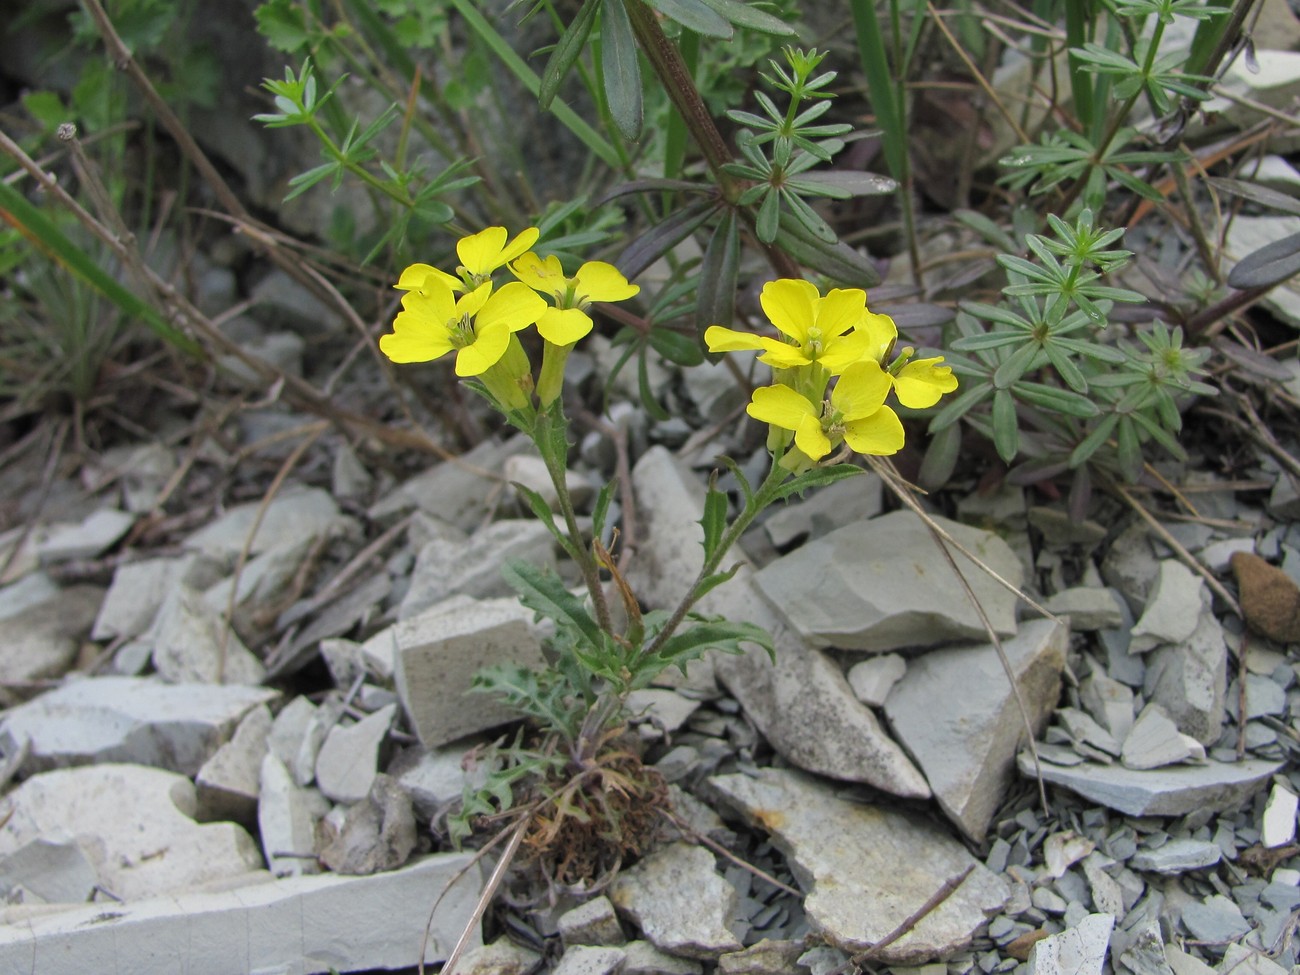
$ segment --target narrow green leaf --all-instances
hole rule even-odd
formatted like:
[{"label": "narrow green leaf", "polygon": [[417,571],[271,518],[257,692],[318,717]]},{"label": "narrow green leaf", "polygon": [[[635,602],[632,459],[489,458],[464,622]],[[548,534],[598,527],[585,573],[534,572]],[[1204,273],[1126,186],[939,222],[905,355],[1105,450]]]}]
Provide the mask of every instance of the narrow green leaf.
[{"label": "narrow green leaf", "polygon": [[684,27],[701,35],[730,40],[733,34],[731,24],[711,6],[700,0],[643,0],[648,6]]},{"label": "narrow green leaf", "polygon": [[700,521],[703,531],[703,547],[706,563],[712,558],[726,530],[729,505],[726,495],[711,485],[706,495],[702,517]]},{"label": "narrow green leaf", "polygon": [[580,555],[575,549],[573,541],[559,527],[554,520],[553,513],[549,505],[540,493],[518,482],[511,482],[512,486],[524,497],[535,517],[548,529],[568,555],[576,560]]},{"label": "narrow green leaf", "polygon": [[931,438],[917,476],[917,482],[924,488],[931,491],[937,490],[945,485],[952,476],[959,458],[962,439],[961,427],[958,423],[948,426],[934,434]]},{"label": "narrow green leaf", "polygon": [[781,36],[793,36],[796,32],[794,26],[789,24],[774,16],[753,8],[738,0],[702,0],[710,7],[734,25],[764,33]]},{"label": "narrow green leaf", "polygon": [[1228,282],[1232,287],[1240,289],[1273,287],[1300,272],[1300,232],[1269,243],[1248,255],[1236,264],[1228,275]]},{"label": "narrow green leaf", "polygon": [[842,170],[806,173],[800,176],[798,181],[841,193],[845,196],[861,196],[886,194],[894,192],[899,188],[897,182],[893,179],[873,173]]},{"label": "narrow green leaf", "polygon": [[515,559],[507,562],[501,571],[505,582],[519,594],[521,603],[546,618],[569,625],[594,649],[603,646],[602,632],[578,598],[569,592],[558,575],[522,560]]},{"label": "narrow green leaf", "polygon": [[654,225],[651,229],[634,240],[625,248],[615,263],[629,280],[635,279],[653,263],[705,223],[717,209],[718,204],[711,200],[702,200],[689,204]]},{"label": "narrow green leaf", "polygon": [[601,0],[602,21],[601,38],[601,60],[604,88],[610,115],[622,135],[629,141],[635,141],[640,133],[643,120],[642,88],[635,36],[624,3],[642,0]]},{"label": "narrow green leaf", "polygon": [[736,213],[728,208],[723,214],[707,246],[700,266],[695,313],[696,332],[702,335],[705,328],[712,324],[720,324],[729,328],[734,320],[735,297],[739,286],[740,247]]},{"label": "narrow green leaf", "polygon": [[[1088,418],[1098,415],[1100,410],[1095,401],[1078,393],[1043,384],[1022,381],[1015,384],[1014,391],[1016,396],[1034,405],[1068,415],[1083,418]],[[1096,384],[1095,378],[1091,383]]]},{"label": "narrow green leaf", "polygon": [[867,289],[880,285],[881,277],[875,266],[868,257],[840,240],[830,245],[818,239],[793,219],[782,218],[775,242],[778,247],[798,263],[822,274],[843,285]]},{"label": "narrow green leaf", "polygon": [[1267,207],[1292,215],[1300,216],[1300,201],[1294,197],[1245,180],[1221,178],[1209,178],[1210,184],[1221,191],[1235,195]]},{"label": "narrow green leaf", "polygon": [[779,499],[784,499],[812,488],[825,486],[843,479],[864,473],[863,469],[851,464],[839,464],[827,467],[814,468],[782,484],[775,495]]},{"label": "narrow green leaf", "polygon": [[742,563],[738,562],[725,571],[715,573],[702,579],[693,592],[696,599],[701,598],[709,592],[733,578],[741,567]]},{"label": "narrow green leaf", "polygon": [[767,189],[755,219],[755,231],[760,241],[764,243],[770,243],[775,240],[780,224],[780,194],[774,189]]},{"label": "narrow green leaf", "polygon": [[605,483],[597,494],[593,507],[592,516],[592,533],[594,538],[602,538],[605,533],[605,523],[616,487],[616,481],[610,481]]},{"label": "narrow green leaf", "polygon": [[994,392],[991,420],[993,428],[993,439],[996,450],[1004,462],[1009,463],[1014,459],[1019,449],[1019,435],[1018,420],[1014,400],[1010,392],[1005,389],[999,389]]},{"label": "narrow green leaf", "polygon": [[672,363],[686,367],[697,366],[705,360],[698,339],[664,327],[654,327],[648,334],[649,345],[661,356]]},{"label": "narrow green leaf", "polygon": [[1069,460],[1070,468],[1076,468],[1086,463],[1108,440],[1119,419],[1119,414],[1111,413],[1106,415],[1072,451]]},{"label": "narrow green leaf", "polygon": [[583,50],[595,22],[601,0],[585,0],[557,42],[543,70],[538,95],[539,105],[544,110],[549,109],[562,82]]}]

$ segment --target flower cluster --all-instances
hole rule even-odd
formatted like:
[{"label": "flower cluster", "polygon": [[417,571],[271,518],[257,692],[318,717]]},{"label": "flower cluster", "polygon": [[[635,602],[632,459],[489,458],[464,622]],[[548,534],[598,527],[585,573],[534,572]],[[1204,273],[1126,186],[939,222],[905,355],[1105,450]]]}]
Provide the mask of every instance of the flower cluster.
[{"label": "flower cluster", "polygon": [[[478,379],[497,403],[509,412],[530,409],[534,388],[541,408],[547,408],[559,398],[566,358],[573,345],[594,327],[588,309],[594,301],[622,301],[640,292],[614,266],[598,261],[584,263],[573,277],[566,277],[556,256],[541,257],[530,250],[540,236],[537,228],[529,228],[510,240],[504,227],[492,227],[459,240],[456,249],[460,262],[454,275],[425,264],[414,264],[403,270],[396,287],[406,293],[391,332],[380,337],[380,350],[397,363],[427,362],[455,350],[455,374]],[[517,334],[534,323],[545,343],[540,375],[534,384],[531,365]],[[495,288],[492,275],[505,266],[519,279]]]},{"label": "flower cluster", "polygon": [[902,406],[919,409],[933,406],[943,394],[956,390],[957,379],[939,357],[914,360],[910,346],[890,360],[897,337],[896,325],[888,316],[868,311],[865,292],[859,289],[833,289],[824,297],[810,281],[782,278],[765,284],[759,300],[765,313],[780,334],[779,339],[713,325],[704,332],[709,351],[761,350],[759,360],[773,368],[774,384],[756,389],[746,412],[770,426],[768,448],[783,453],[781,464],[790,469],[807,469],[844,443],[860,454],[889,455],[903,447],[905,433],[896,412],[884,403],[892,389]]}]

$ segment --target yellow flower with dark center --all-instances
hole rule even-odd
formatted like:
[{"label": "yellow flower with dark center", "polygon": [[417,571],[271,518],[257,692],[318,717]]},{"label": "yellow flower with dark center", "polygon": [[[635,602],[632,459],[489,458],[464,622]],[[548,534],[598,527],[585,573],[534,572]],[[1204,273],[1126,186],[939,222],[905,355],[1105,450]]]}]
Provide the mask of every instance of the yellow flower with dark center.
[{"label": "yellow flower with dark center", "polygon": [[427,264],[413,264],[404,269],[395,288],[400,290],[423,291],[429,281],[441,281],[454,292],[469,292],[490,281],[493,273],[526,252],[537,240],[540,234],[538,228],[528,228],[507,242],[508,232],[504,227],[489,227],[475,234],[461,238],[456,245],[457,255],[461,262],[453,275]]},{"label": "yellow flower with dark center", "polygon": [[595,261],[584,263],[573,277],[565,276],[559,259],[554,254],[543,258],[529,251],[510,264],[510,269],[521,282],[552,299],[555,303],[537,321],[537,330],[545,340],[558,346],[572,345],[590,332],[594,324],[587,310],[594,301],[613,302],[629,299],[639,293],[639,286],[630,284],[621,272],[611,264]]},{"label": "yellow flower with dark center", "polygon": [[868,329],[858,327],[866,315],[866,293],[860,289],[832,289],[824,298],[813,283],[800,279],[780,279],[766,283],[759,298],[764,312],[783,338],[773,338],[714,325],[706,329],[704,338],[709,351],[763,350],[760,360],[777,370],[819,365],[830,375],[839,375],[849,365],[875,353],[878,336]]},{"label": "yellow flower with dark center", "polygon": [[451,351],[456,351],[455,373],[461,377],[480,376],[504,357],[513,333],[533,324],[546,309],[546,303],[527,286],[512,281],[494,292],[490,283],[484,283],[458,298],[445,280],[429,277],[420,289],[409,291],[402,299],[403,310],[394,318],[393,332],[380,337],[380,350],[395,363],[429,362]]},{"label": "yellow flower with dark center", "polygon": [[905,439],[902,424],[892,409],[883,404],[893,380],[874,360],[864,360],[848,366],[839,377],[827,401],[815,403],[789,386],[782,384],[756,389],[747,410],[750,416],[775,427],[793,432],[795,447],[814,462],[820,460],[841,443],[847,443],[855,452],[866,455],[890,455],[901,449]]}]

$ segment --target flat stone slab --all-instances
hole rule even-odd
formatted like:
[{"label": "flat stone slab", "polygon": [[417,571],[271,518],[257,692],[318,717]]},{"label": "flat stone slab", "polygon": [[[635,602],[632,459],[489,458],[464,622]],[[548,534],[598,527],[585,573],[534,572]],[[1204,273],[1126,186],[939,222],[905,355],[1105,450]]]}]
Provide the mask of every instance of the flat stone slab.
[{"label": "flat stone slab", "polygon": [[26,780],[5,799],[12,813],[0,831],[0,856],[8,855],[43,836],[60,835],[75,837],[94,866],[100,883],[115,896],[125,899],[150,897],[260,870],[263,861],[254,840],[243,828],[232,823],[198,824],[194,819],[198,804],[193,784],[180,774],[134,765],[107,764],[46,772]]},{"label": "flat stone slab", "polygon": [[1004,881],[978,861],[957,841],[926,821],[881,807],[853,803],[836,797],[829,786],[799,772],[765,769],[755,778],[737,774],[710,778],[719,795],[756,826],[770,832],[774,844],[784,852],[799,884],[806,890],[805,909],[812,926],[832,944],[852,954],[872,948],[914,914],[947,883],[970,871],[952,893],[900,938],[879,950],[874,959],[884,964],[914,965],[942,958],[967,945],[990,914],[1002,908],[1010,893]]},{"label": "flat stone slab", "polygon": [[1116,920],[1112,915],[1096,913],[1085,916],[1076,926],[1038,942],[1031,953],[1029,963],[1029,975],[1101,975],[1109,948],[1110,936]]},{"label": "flat stone slab", "polygon": [[[256,555],[273,548],[296,545],[307,538],[319,538],[331,533],[347,531],[356,522],[341,513],[329,492],[318,488],[284,490],[261,512],[262,502],[252,502],[232,508],[216,520],[191,535],[184,543],[187,549],[200,551],[216,558],[233,562],[248,544],[249,555]],[[256,534],[251,533],[256,524]]]},{"label": "flat stone slab", "polygon": [[[755,584],[802,635],[815,645],[851,650],[881,651],[967,639],[985,640],[987,633],[976,611],[963,594],[955,573],[922,520],[910,511],[902,510],[838,529],[769,564],[755,575]],[[953,550],[953,557],[1000,637],[1014,635],[1017,598],[963,555]],[[943,528],[1002,577],[1018,587],[1023,581],[1022,564],[1008,544],[995,534],[936,517]]]},{"label": "flat stone slab", "polygon": [[[944,812],[969,838],[980,842],[1014,775],[1015,756],[1026,736],[1025,723],[1010,682],[991,643],[978,646],[931,651],[913,661],[886,701],[885,713],[895,734],[918,762]],[[1002,644],[1036,735],[1042,732],[1058,698],[1070,632],[1062,623],[1041,619],[1023,623],[1018,635]]]},{"label": "flat stone slab", "polygon": [[[39,975],[66,975],[75,971],[103,975],[228,975],[232,972],[260,972],[278,975],[312,975],[328,971],[386,970],[416,967],[431,905],[474,857],[468,852],[439,854],[390,873],[356,877],[330,874],[282,879],[215,893],[190,893],[117,905],[101,904],[0,925],[0,971]],[[441,901],[433,919],[424,957],[426,965],[445,960],[469,919],[484,880],[480,869],[472,866]]]},{"label": "flat stone slab", "polygon": [[[1132,816],[1181,816],[1196,810],[1220,811],[1236,807],[1268,783],[1269,778],[1283,767],[1281,763],[1255,759],[1236,763],[1210,761],[1203,765],[1174,766],[1148,770],[1138,770],[1087,762],[1069,768],[1043,762],[1041,767],[1045,781],[1068,789],[1085,798]],[[1018,756],[1019,771],[1028,779],[1034,776],[1033,761],[1026,751]]]},{"label": "flat stone slab", "polygon": [[741,944],[727,927],[735,908],[738,897],[735,888],[717,872],[714,855],[705,848],[678,841],[659,849],[619,875],[610,888],[609,896],[614,905],[633,919],[655,946],[672,953],[712,961],[723,953],[741,949]]},{"label": "flat stone slab", "polygon": [[153,680],[125,677],[98,677],[72,681],[8,712],[0,726],[0,751],[12,755],[24,739],[30,740],[30,752],[20,771],[25,775],[49,769],[106,762],[123,762],[160,767],[191,776],[227,741],[238,723],[250,709],[279,697],[275,690],[236,685],[166,684]]}]

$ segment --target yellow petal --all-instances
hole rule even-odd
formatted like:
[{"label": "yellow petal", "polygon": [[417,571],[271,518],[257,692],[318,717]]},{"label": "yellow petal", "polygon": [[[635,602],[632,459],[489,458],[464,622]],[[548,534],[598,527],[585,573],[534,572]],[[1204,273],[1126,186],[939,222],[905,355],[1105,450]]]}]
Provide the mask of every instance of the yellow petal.
[{"label": "yellow petal", "polygon": [[817,360],[831,375],[841,374],[851,365],[868,357],[870,346],[870,340],[865,334],[854,331],[829,340]]},{"label": "yellow petal", "polygon": [[472,317],[480,313],[489,300],[493,290],[492,282],[488,281],[480,285],[472,291],[463,295],[455,301],[454,317],[459,318],[465,316]]},{"label": "yellow petal", "polygon": [[431,278],[441,281],[453,290],[463,290],[463,285],[458,278],[429,265],[416,263],[403,270],[398,282],[394,287],[399,290],[424,290],[427,286],[427,279]]},{"label": "yellow petal", "polygon": [[547,310],[548,305],[535,291],[522,282],[509,282],[491,294],[479,312],[475,321],[476,330],[502,323],[511,332],[520,330],[534,323]]},{"label": "yellow petal", "polygon": [[727,352],[743,350],[762,349],[768,347],[763,343],[770,343],[774,340],[747,332],[743,332],[717,325],[707,327],[704,336],[707,349],[711,352]]},{"label": "yellow petal", "polygon": [[403,295],[401,301],[404,310],[443,326],[454,318],[458,318],[457,301],[451,289],[446,283],[436,279],[426,279],[422,289],[410,291]]},{"label": "yellow petal", "polygon": [[747,407],[747,413],[756,419],[788,430],[797,431],[805,417],[817,418],[821,413],[817,407],[793,389],[782,384],[758,388],[754,390],[751,402]]},{"label": "yellow petal", "polygon": [[497,363],[505,353],[511,336],[511,331],[500,322],[486,327],[477,328],[475,341],[459,350],[456,358],[455,371],[458,376],[465,377],[478,376]]},{"label": "yellow petal", "polygon": [[935,405],[943,394],[954,391],[959,384],[950,367],[937,365],[943,361],[942,356],[926,359],[914,360],[904,365],[893,381],[900,403],[908,408],[921,409]]},{"label": "yellow petal", "polygon": [[775,369],[791,369],[809,365],[813,361],[802,352],[799,347],[771,339],[765,339],[763,347],[767,350],[758,360]]},{"label": "yellow petal", "polygon": [[891,377],[872,359],[851,364],[840,377],[831,395],[832,405],[848,422],[872,415],[881,408],[892,384]]},{"label": "yellow petal", "polygon": [[887,315],[866,311],[856,326],[857,330],[866,334],[869,338],[869,354],[879,361],[884,359],[897,337],[897,329],[893,320]]},{"label": "yellow petal", "polygon": [[833,289],[817,303],[816,322],[824,338],[840,335],[852,328],[859,322],[865,312],[866,302],[866,293],[860,289]]},{"label": "yellow petal", "polygon": [[812,283],[801,279],[779,279],[767,283],[761,291],[760,303],[765,313],[778,330],[802,344],[806,341],[808,330],[815,321],[815,303],[819,297],[819,292]]},{"label": "yellow petal", "polygon": [[880,456],[894,454],[904,446],[905,436],[901,421],[890,407],[882,407],[869,416],[854,420],[844,425],[844,434],[845,440],[853,450],[860,454]]},{"label": "yellow petal", "polygon": [[795,444],[801,451],[814,461],[819,460],[831,451],[832,446],[831,442],[823,430],[820,421],[812,416],[804,416],[795,434]]},{"label": "yellow petal", "polygon": [[560,260],[552,254],[544,259],[532,251],[521,256],[510,265],[510,269],[521,282],[540,292],[550,295],[562,295],[567,287],[567,279],[564,275]]},{"label": "yellow petal", "polygon": [[444,324],[435,322],[416,312],[404,311],[398,313],[393,323],[393,332],[379,337],[380,350],[393,362],[408,363],[432,361],[452,349],[449,333]]},{"label": "yellow petal", "polygon": [[594,322],[587,313],[579,309],[569,309],[547,308],[537,320],[537,331],[547,341],[558,346],[568,346],[586,336],[593,328]]},{"label": "yellow petal", "polygon": [[499,267],[512,261],[528,251],[536,242],[540,235],[539,229],[531,227],[522,231],[508,244],[502,248],[499,258],[499,263],[495,266]]},{"label": "yellow petal", "polygon": [[457,254],[463,267],[472,275],[489,274],[501,265],[499,258],[508,233],[504,227],[489,227],[475,234],[461,238],[456,245]]},{"label": "yellow petal", "polygon": [[621,301],[632,297],[639,293],[639,286],[630,284],[622,273],[614,266],[605,262],[593,261],[582,265],[575,277],[576,291],[579,297],[594,301]]}]

